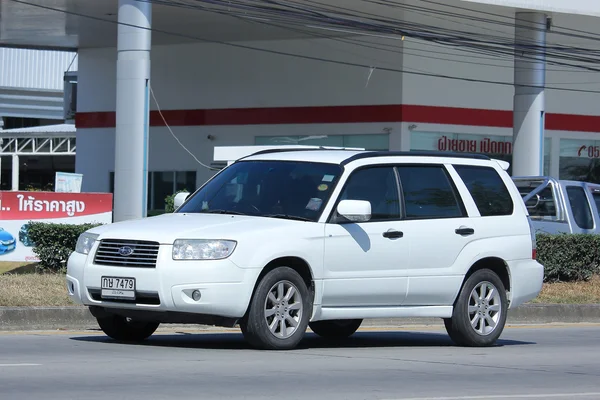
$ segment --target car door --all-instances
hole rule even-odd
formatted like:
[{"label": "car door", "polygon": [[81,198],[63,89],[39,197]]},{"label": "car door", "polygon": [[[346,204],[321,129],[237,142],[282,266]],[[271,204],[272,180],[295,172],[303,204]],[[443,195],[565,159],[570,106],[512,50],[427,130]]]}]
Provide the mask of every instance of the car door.
[{"label": "car door", "polygon": [[405,274],[408,278],[408,291],[404,305],[450,305],[461,285],[463,277],[454,264],[462,249],[471,241],[477,239],[478,232],[474,231],[472,222],[468,218],[466,209],[446,167],[442,164],[402,164],[397,167],[404,204],[404,213],[403,230],[406,237],[410,239],[409,251],[410,259]]},{"label": "car door", "polygon": [[369,166],[356,170],[350,175],[341,192],[338,200],[366,200],[371,203],[372,213],[370,221],[357,223],[344,221],[335,212],[325,228],[324,273],[322,307],[377,306],[396,306],[402,304],[406,293],[407,281],[404,273],[408,259],[409,240],[403,236],[400,215],[400,200],[397,176],[393,166]]}]

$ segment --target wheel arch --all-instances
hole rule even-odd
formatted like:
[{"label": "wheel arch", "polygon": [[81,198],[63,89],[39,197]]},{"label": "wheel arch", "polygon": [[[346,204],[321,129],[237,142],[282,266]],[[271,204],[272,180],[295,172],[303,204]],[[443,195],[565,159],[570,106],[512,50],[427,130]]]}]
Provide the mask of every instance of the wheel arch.
[{"label": "wheel arch", "polygon": [[[474,263],[472,265],[466,273],[460,287],[462,289],[465,283],[474,272],[483,269],[488,269],[495,273],[501,280],[505,288],[510,303],[511,280],[510,270],[507,263],[502,258],[494,256],[489,256],[478,260]],[[454,301],[456,302],[458,298],[458,292]]]},{"label": "wheel arch", "polygon": [[[296,271],[303,279],[309,291],[311,298],[311,303],[314,299],[314,295],[315,291],[314,286],[314,275],[309,263],[303,258],[296,256],[284,256],[273,259],[263,267],[254,284],[251,294],[250,299],[253,298],[259,284],[266,274],[279,267],[288,267]],[[250,308],[250,302],[249,302],[245,315],[247,315],[248,311]]]}]

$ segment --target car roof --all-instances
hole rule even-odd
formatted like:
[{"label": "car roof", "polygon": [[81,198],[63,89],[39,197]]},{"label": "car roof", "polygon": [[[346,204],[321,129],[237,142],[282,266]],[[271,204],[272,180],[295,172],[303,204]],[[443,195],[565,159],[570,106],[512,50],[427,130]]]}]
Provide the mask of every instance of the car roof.
[{"label": "car roof", "polygon": [[485,160],[492,160],[488,157],[480,154],[416,151],[405,152],[399,151],[382,151],[350,150],[342,149],[338,150],[326,149],[308,149],[304,150],[294,149],[287,150],[281,149],[273,149],[258,152],[243,158],[240,160],[255,161],[293,161],[316,162],[336,164],[344,165],[355,160],[360,159],[379,157],[422,157],[453,158]]}]

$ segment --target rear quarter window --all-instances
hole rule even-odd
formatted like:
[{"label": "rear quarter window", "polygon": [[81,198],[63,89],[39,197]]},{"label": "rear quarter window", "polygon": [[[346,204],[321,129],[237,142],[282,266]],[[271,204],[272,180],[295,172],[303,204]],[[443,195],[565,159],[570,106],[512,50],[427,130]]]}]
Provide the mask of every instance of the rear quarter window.
[{"label": "rear quarter window", "polygon": [[491,167],[476,166],[454,165],[455,169],[467,187],[477,206],[481,216],[495,216],[512,215],[514,208],[514,204],[511,196],[504,182],[496,170]]}]

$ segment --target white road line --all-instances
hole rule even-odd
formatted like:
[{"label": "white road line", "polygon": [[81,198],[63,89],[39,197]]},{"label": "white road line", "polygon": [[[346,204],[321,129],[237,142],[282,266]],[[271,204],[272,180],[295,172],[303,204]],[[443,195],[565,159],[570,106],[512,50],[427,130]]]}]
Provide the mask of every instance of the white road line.
[{"label": "white road line", "polygon": [[556,393],[548,394],[525,394],[517,395],[519,394],[507,395],[493,395],[471,396],[443,397],[425,397],[407,398],[389,399],[392,400],[482,400],[505,399],[523,399],[556,398],[588,397],[600,397],[600,392],[591,392],[589,393],[568,393],[560,394]]},{"label": "white road line", "polygon": [[19,364],[0,364],[0,368],[5,367],[21,367],[36,366],[40,366],[43,364],[35,364],[21,363]]}]

